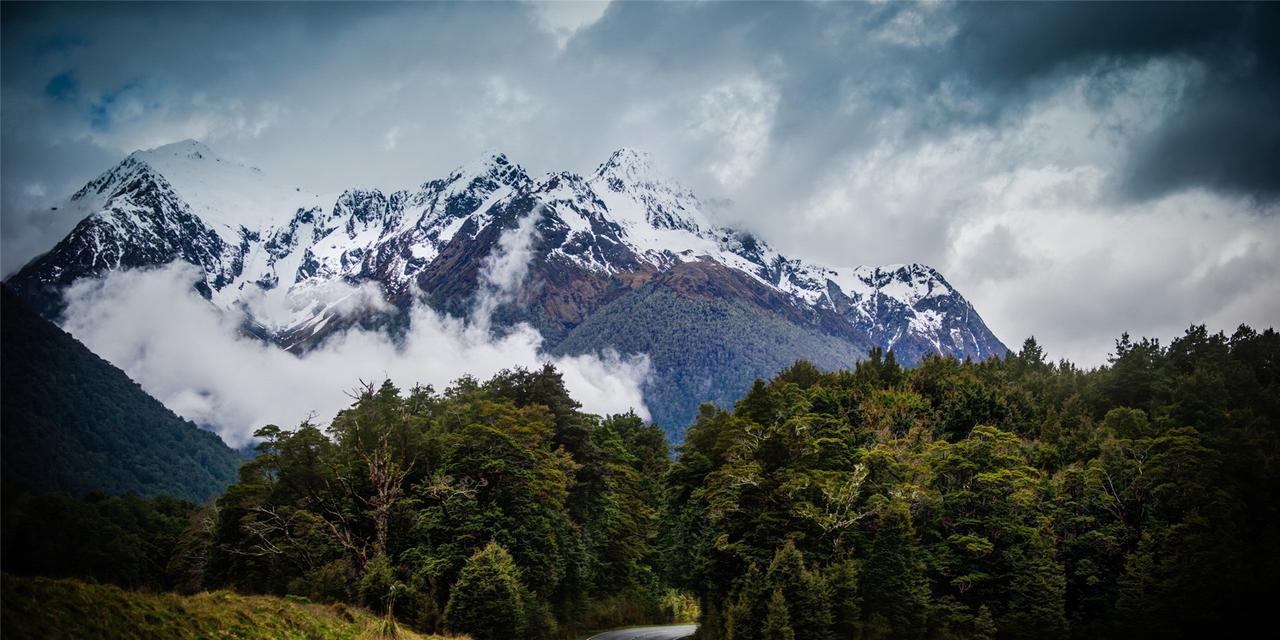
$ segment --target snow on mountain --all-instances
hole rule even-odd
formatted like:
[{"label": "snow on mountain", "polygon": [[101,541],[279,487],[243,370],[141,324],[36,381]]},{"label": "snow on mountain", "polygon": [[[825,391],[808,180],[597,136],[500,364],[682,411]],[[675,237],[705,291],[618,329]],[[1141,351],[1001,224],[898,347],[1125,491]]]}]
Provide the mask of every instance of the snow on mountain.
[{"label": "snow on mountain", "polygon": [[172,185],[176,192],[202,221],[218,232],[229,243],[239,243],[241,228],[256,231],[277,225],[299,209],[319,206],[323,203],[320,195],[273,182],[259,169],[220,157],[203,143],[189,139],[147,150],[136,151],[128,157],[149,164]]},{"label": "snow on mountain", "polygon": [[[1004,347],[982,326],[978,332],[968,325],[981,322],[974,310],[935,269],[919,264],[830,268],[784,257],[758,237],[714,224],[694,194],[655,173],[653,161],[644,153],[621,148],[585,180],[571,173],[554,174],[543,181],[535,192],[570,231],[562,247],[550,252],[571,260],[580,267],[610,275],[635,269],[635,265],[598,259],[608,252],[584,249],[595,244],[622,244],[638,260],[659,271],[677,262],[710,261],[729,267],[793,299],[799,305],[835,311],[886,349],[896,347],[905,339],[916,344],[907,348],[912,360],[928,351],[980,359],[1004,353]],[[958,319],[947,318],[948,313],[960,315]]]},{"label": "snow on mountain", "polygon": [[[559,171],[535,180],[502,153],[489,153],[415,189],[387,192],[372,188],[352,189],[327,197],[272,182],[262,171],[219,156],[202,143],[188,140],[132,154],[74,194],[68,203],[87,215],[65,240],[10,279],[13,286],[31,298],[44,298],[43,310],[56,310],[57,290],[78,277],[100,276],[107,271],[183,260],[200,266],[208,276],[199,288],[217,307],[244,309],[269,335],[296,335],[301,327],[314,335],[363,284],[374,283],[388,299],[403,299],[420,283],[451,283],[461,266],[490,250],[497,229],[513,227],[515,218],[538,214],[544,272],[558,268],[596,278],[594,285],[574,284],[579,276],[554,276],[568,284],[550,294],[585,308],[566,317],[577,318],[608,302],[603,281],[640,282],[682,263],[722,264],[761,291],[772,291],[797,312],[837,319],[847,331],[914,359],[931,352],[981,358],[1005,352],[969,304],[937,271],[919,264],[828,268],[783,256],[758,237],[716,224],[694,194],[658,173],[650,156],[628,148],[616,151],[588,176]],[[445,291],[470,291],[446,285]]]}]

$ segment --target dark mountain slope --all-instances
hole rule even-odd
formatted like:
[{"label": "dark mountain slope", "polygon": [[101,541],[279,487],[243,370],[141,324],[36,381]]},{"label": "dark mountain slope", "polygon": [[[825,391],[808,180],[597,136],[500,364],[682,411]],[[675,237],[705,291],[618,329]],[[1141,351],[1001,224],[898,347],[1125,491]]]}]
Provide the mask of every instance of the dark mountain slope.
[{"label": "dark mountain slope", "polygon": [[709,402],[728,407],[747,390],[756,378],[767,378],[803,356],[827,371],[850,366],[867,353],[867,345],[800,324],[740,297],[699,295],[663,277],[623,295],[586,319],[553,348],[557,353],[568,354],[589,353],[606,344],[624,353],[648,353],[654,375],[646,385],[645,394],[654,420],[670,434],[682,435],[685,425],[701,403]]},{"label": "dark mountain slope", "polygon": [[226,446],[217,436],[183,420],[146,393],[115,366],[98,357],[71,336],[37,315],[5,287],[0,289],[0,409],[2,472],[3,480],[70,492],[134,493],[145,496],[169,495],[201,502],[213,496],[234,480],[242,455]]}]

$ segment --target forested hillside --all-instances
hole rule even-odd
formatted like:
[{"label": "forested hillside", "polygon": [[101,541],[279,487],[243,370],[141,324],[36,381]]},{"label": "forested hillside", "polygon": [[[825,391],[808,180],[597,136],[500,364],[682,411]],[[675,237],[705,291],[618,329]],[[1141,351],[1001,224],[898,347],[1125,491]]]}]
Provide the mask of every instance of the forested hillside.
[{"label": "forested hillside", "polygon": [[234,478],[243,456],[225,445],[218,437],[182,419],[147,394],[123,372],[90,351],[71,336],[32,311],[5,287],[0,287],[0,382],[4,401],[0,405],[0,425],[3,429],[2,470],[4,481],[74,493],[97,491],[116,494],[132,493],[144,496],[170,495],[200,502],[219,494]]},{"label": "forested hillside", "polygon": [[670,509],[663,547],[664,574],[699,594],[703,613],[700,637],[711,639],[959,638],[1242,637],[1251,624],[1262,630],[1280,593],[1279,518],[1280,335],[1242,328],[1229,338],[1194,327],[1168,346],[1122,337],[1109,366],[1093,372],[1047,361],[1032,339],[1016,354],[978,364],[934,357],[907,371],[877,352],[853,371],[825,375],[803,362],[754,388],[730,412],[704,406],[669,474]]},{"label": "forested hillside", "polygon": [[837,336],[798,328],[792,321],[741,300],[687,294],[660,283],[650,283],[623,296],[576,327],[553,351],[560,354],[590,353],[600,345],[611,345],[623,353],[646,353],[654,371],[644,391],[655,421],[676,439],[704,402],[729,407],[755,378],[768,377],[790,364],[797,354],[822,354],[812,361],[827,371],[843,368],[865,356],[867,346]]}]

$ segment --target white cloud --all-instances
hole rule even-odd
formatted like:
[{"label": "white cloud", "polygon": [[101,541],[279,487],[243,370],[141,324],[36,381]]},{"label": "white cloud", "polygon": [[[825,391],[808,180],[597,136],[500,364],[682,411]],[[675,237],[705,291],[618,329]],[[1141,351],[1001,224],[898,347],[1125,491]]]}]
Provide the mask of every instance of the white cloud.
[{"label": "white cloud", "polygon": [[697,135],[711,138],[714,144],[709,166],[711,174],[725,187],[736,187],[751,179],[768,150],[770,133],[779,98],[777,90],[758,76],[748,76],[718,85],[703,94],[698,101],[690,128]]},{"label": "white cloud", "polygon": [[831,171],[815,193],[778,218],[775,235],[801,240],[830,263],[923,261],[939,268],[973,304],[997,336],[1015,349],[1026,336],[1035,335],[1051,356],[1086,365],[1101,365],[1122,331],[1169,340],[1194,322],[1229,332],[1242,322],[1265,328],[1280,319],[1280,206],[1263,211],[1246,199],[1193,190],[1142,203],[1118,202],[1110,189],[1133,137],[1157,127],[1201,70],[1181,62],[1151,64],[1102,76],[1084,75],[1065,82],[1008,121],[954,128],[948,135],[916,139],[906,131],[889,132],[871,151],[853,154]]},{"label": "white cloud", "polygon": [[609,0],[580,1],[576,0],[534,0],[535,14],[538,26],[554,37],[558,48],[563,50],[571,38],[579,31],[586,28],[599,21],[610,4]]},{"label": "white cloud", "polygon": [[873,32],[873,37],[884,42],[907,47],[923,47],[941,44],[954,37],[958,29],[956,25],[948,19],[944,13],[937,10],[943,6],[941,2],[923,2],[913,4],[896,12],[893,17]]},{"label": "white cloud", "polygon": [[527,274],[534,241],[537,236],[536,222],[543,212],[540,205],[520,220],[516,228],[505,231],[499,238],[497,249],[485,258],[480,271],[480,286],[472,316],[472,323],[477,331],[489,333],[492,314],[500,306],[515,300]]},{"label": "white cloud", "polygon": [[351,402],[346,393],[361,380],[391,379],[403,388],[419,383],[442,388],[465,373],[484,379],[507,367],[533,368],[550,361],[563,373],[569,392],[591,412],[616,413],[634,409],[647,418],[640,388],[651,372],[647,356],[624,357],[612,352],[557,358],[541,353],[542,336],[523,324],[501,337],[480,330],[474,322],[438,314],[424,305],[413,308],[410,327],[401,345],[381,333],[352,330],[299,357],[240,334],[238,317],[219,312],[191,289],[199,274],[189,265],[178,263],[157,270],[114,272],[101,281],[80,281],[67,292],[66,329],[95,352],[121,368],[161,402],[181,415],[214,430],[233,447],[247,444],[253,431],[269,422],[291,428],[313,412],[324,421]]},{"label": "white cloud", "polygon": [[516,82],[502,75],[492,75],[486,79],[485,87],[486,103],[486,114],[489,120],[501,121],[509,124],[527,121],[535,115],[537,106],[534,97],[525,89]]}]

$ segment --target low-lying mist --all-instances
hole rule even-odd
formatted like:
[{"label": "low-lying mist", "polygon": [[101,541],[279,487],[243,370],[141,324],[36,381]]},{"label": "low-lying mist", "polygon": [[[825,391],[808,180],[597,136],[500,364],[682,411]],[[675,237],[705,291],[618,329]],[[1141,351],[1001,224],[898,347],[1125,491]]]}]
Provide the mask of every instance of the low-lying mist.
[{"label": "low-lying mist", "polygon": [[67,290],[64,328],[102,357],[124,370],[152,395],[180,415],[215,431],[233,448],[250,443],[253,431],[268,423],[290,428],[311,416],[325,422],[352,401],[347,394],[362,381],[389,379],[404,389],[420,383],[441,388],[467,373],[483,380],[508,367],[534,368],[549,362],[559,369],[571,394],[591,413],[635,412],[648,418],[640,387],[651,373],[647,356],[621,356],[614,352],[566,357],[551,356],[540,350],[544,339],[535,329],[523,324],[497,335],[490,330],[490,316],[497,305],[509,301],[525,276],[533,232],[532,215],[517,228],[506,233],[482,271],[480,292],[471,317],[463,319],[441,314],[422,303],[411,310],[411,326],[400,344],[381,332],[352,329],[299,356],[241,334],[241,315],[222,311],[200,296],[192,286],[205,275],[196,267],[179,262],[157,269],[112,272],[100,280],[82,280]]}]

